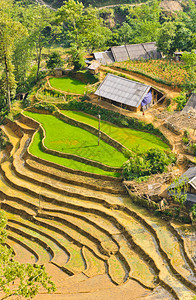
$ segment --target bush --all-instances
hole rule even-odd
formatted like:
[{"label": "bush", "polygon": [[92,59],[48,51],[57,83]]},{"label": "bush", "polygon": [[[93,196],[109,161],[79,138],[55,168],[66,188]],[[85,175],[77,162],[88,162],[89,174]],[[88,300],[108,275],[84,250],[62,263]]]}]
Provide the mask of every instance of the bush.
[{"label": "bush", "polygon": [[138,152],[126,162],[123,166],[123,175],[126,180],[130,180],[139,178],[147,176],[151,174],[162,173],[166,171],[166,167],[170,164],[175,162],[176,158],[174,154],[168,153],[165,152],[159,149],[153,148],[146,151],[148,152],[141,154],[143,153]]},{"label": "bush", "polygon": [[169,165],[171,161],[167,154],[159,149],[155,149],[157,148],[153,149],[149,149],[146,153],[146,160],[150,163],[151,169],[151,174],[162,173],[166,170],[166,166],[168,166]]},{"label": "bush", "polygon": [[150,174],[151,167],[148,161],[146,161],[143,157],[136,155],[135,157],[131,158],[130,159],[130,160],[123,165],[123,176],[124,176],[126,180],[131,180],[142,176],[146,176]]},{"label": "bush", "polygon": [[37,103],[39,104],[35,104],[34,107],[35,109],[40,110],[44,110],[49,112],[52,113],[55,111],[57,111],[57,109],[55,105],[46,103]]},{"label": "bush", "polygon": [[5,149],[5,148],[9,142],[8,138],[7,137],[1,129],[0,130],[0,151],[4,149]]},{"label": "bush", "polygon": [[175,97],[173,100],[177,102],[177,110],[180,111],[184,108],[187,102],[186,94],[182,92],[179,96]]}]

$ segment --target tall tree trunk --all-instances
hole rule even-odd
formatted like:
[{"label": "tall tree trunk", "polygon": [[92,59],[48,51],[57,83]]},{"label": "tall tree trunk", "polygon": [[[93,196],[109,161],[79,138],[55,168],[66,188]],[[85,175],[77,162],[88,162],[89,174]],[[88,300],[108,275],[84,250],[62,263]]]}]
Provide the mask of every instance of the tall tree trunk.
[{"label": "tall tree trunk", "polygon": [[4,58],[5,65],[6,79],[6,86],[7,94],[7,98],[8,112],[12,111],[11,110],[11,98],[10,93],[9,78],[9,70],[7,60],[5,55]]},{"label": "tall tree trunk", "polygon": [[40,68],[41,58],[42,47],[38,45],[37,46],[37,74],[36,78],[38,82],[39,76],[39,72]]}]

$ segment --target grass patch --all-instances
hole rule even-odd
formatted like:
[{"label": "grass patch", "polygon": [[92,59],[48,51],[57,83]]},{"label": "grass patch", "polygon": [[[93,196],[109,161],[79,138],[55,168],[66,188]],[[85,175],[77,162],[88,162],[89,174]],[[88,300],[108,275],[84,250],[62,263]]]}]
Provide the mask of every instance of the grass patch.
[{"label": "grass patch", "polygon": [[51,86],[56,89],[70,93],[80,94],[84,94],[87,88],[86,84],[85,84],[80,81],[76,79],[70,78],[69,77],[57,78],[54,77],[49,79]]},{"label": "grass patch", "polygon": [[77,127],[68,124],[51,115],[33,113],[29,112],[25,112],[26,115],[32,118],[41,123],[45,130],[46,134],[45,144],[49,149],[53,149],[60,152],[72,154],[89,159],[100,162],[107,165],[114,167],[121,167],[122,165],[127,159],[123,154],[105,142],[100,139],[100,144],[98,147],[98,138],[94,135],[87,131]]},{"label": "grass patch", "polygon": [[[169,146],[162,141],[161,139],[156,136],[152,134],[132,129],[128,128],[121,128],[110,123],[106,121],[101,120],[101,130],[105,133],[122,144],[126,147],[131,150],[136,147],[141,151],[145,151],[151,148],[158,148],[162,150],[170,150]],[[88,124],[97,128],[98,128],[98,119],[94,117],[81,112],[73,111],[67,111],[63,110],[62,113],[74,119]]]}]

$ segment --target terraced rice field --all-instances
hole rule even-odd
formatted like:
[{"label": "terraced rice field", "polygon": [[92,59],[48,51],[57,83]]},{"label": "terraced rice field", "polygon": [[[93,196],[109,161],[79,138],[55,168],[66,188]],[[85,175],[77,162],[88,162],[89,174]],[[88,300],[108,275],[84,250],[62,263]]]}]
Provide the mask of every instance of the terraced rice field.
[{"label": "terraced rice field", "polygon": [[[168,145],[166,144],[158,137],[149,133],[143,132],[136,130],[128,128],[121,128],[113,124],[103,120],[101,120],[101,127],[100,125],[101,130],[110,136],[114,139],[118,141],[126,147],[131,150],[135,148],[137,148],[142,151],[146,151],[147,149],[154,148],[158,148],[162,150],[168,150],[170,149]],[[82,112],[76,111],[72,111],[62,110],[62,113],[69,117],[74,119],[78,121],[86,123],[96,128],[98,127],[98,119],[93,116],[91,116]]]},{"label": "terraced rice field", "polygon": [[7,212],[8,220],[8,237],[7,244],[14,249],[16,259],[32,263],[45,264],[47,270],[57,285],[56,295],[46,295],[42,289],[36,299],[135,299],[192,299],[196,292],[195,264],[189,252],[183,245],[176,232],[178,228],[154,217],[144,210],[134,205],[124,190],[119,178],[104,177],[100,175],[90,175],[67,168],[39,158],[27,151],[29,144],[36,129],[30,126],[26,116],[15,123],[9,123],[2,128],[9,138],[13,146],[10,154],[6,156],[1,153],[0,184],[1,208]]}]

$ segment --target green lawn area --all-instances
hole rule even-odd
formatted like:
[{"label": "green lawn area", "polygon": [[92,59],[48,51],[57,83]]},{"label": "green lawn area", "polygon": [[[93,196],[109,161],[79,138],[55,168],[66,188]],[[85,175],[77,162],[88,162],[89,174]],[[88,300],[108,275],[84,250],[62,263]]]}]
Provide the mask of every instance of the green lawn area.
[{"label": "green lawn area", "polygon": [[80,94],[84,94],[84,93],[86,90],[86,84],[85,84],[78,80],[67,77],[59,78],[52,77],[54,78],[50,78],[49,80],[52,87],[59,90],[71,93]]},{"label": "green lawn area", "polygon": [[87,131],[77,127],[68,124],[51,115],[34,113],[30,112],[25,112],[25,115],[31,117],[41,123],[46,131],[46,135],[45,144],[49,149],[53,149],[61,152],[73,154],[89,159],[100,162],[107,165],[114,167],[121,167],[122,165],[127,159],[122,153],[118,151],[113,147],[101,140],[100,139],[100,144],[98,147],[98,138],[94,135]]},{"label": "green lawn area", "polygon": [[[136,147],[137,147],[142,151],[149,150],[147,149],[154,148],[158,148],[164,150],[170,150],[169,146],[166,144],[159,138],[152,134],[127,128],[120,128],[110,123],[105,121],[101,121],[101,126],[100,126],[102,131],[122,144],[126,147],[131,150]],[[98,128],[98,119],[94,117],[81,112],[73,111],[69,111],[63,110],[61,112],[70,117],[79,121],[86,123],[95,127]]]}]

